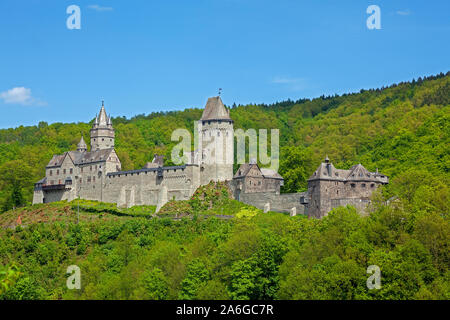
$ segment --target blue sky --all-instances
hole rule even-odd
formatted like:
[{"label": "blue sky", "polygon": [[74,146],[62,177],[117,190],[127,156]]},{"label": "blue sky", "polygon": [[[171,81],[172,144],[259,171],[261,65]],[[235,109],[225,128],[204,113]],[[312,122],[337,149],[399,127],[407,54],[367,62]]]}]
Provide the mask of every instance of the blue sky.
[{"label": "blue sky", "polygon": [[[450,1],[380,0],[369,1],[285,0],[166,0],[162,1],[38,0],[1,0],[0,8],[0,128],[36,124],[40,121],[55,122],[90,121],[98,111],[103,98],[108,112],[113,116],[129,116],[156,111],[177,110],[192,107],[203,107],[208,97],[217,94],[218,88],[223,88],[222,98],[226,104],[269,103],[282,100],[358,91],[362,88],[372,88],[450,70]],[[370,30],[366,27],[367,7],[373,3],[381,8],[381,30]],[[81,8],[81,30],[68,30],[66,8],[73,3]]]}]

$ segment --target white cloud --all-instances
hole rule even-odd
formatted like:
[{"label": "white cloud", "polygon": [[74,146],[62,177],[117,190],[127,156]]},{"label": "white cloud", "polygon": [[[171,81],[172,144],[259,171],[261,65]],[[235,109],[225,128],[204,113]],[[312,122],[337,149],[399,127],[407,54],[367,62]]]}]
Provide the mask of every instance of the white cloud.
[{"label": "white cloud", "polygon": [[97,4],[93,4],[95,5],[88,5],[88,8],[100,12],[108,11],[112,11],[114,9],[111,7],[101,6]]},{"label": "white cloud", "polygon": [[395,12],[399,15],[402,15],[407,16],[405,15],[410,15],[411,13],[409,9],[405,9],[407,10],[399,10]]},{"label": "white cloud", "polygon": [[31,105],[45,105],[46,103],[36,98],[32,97],[31,89],[23,87],[16,87],[0,93],[0,99],[2,99],[5,104]]},{"label": "white cloud", "polygon": [[302,78],[298,78],[282,77],[278,76],[273,78],[271,82],[275,84],[286,85],[288,86],[288,88],[294,91],[301,91],[307,88],[307,83],[306,79]]}]

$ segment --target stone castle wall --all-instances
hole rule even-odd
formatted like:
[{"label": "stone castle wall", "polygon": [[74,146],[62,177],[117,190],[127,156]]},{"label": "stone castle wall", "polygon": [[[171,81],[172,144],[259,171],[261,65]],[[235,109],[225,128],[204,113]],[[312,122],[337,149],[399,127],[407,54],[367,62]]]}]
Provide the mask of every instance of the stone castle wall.
[{"label": "stone castle wall", "polygon": [[[120,207],[130,207],[136,205],[158,205],[158,201],[162,198],[169,200],[186,200],[190,198],[199,185],[198,172],[199,169],[197,165],[188,165],[184,166],[174,167],[154,168],[110,173],[100,178],[96,179],[95,183],[92,182],[83,184],[79,189],[80,198],[91,200],[96,200],[111,203],[115,203]],[[164,195],[160,194],[163,189],[166,194]]]},{"label": "stone castle wall", "polygon": [[270,192],[261,192],[259,193],[242,193],[240,196],[239,201],[256,207],[264,211],[265,204],[270,203],[270,210],[278,212],[291,212],[291,209],[295,207],[297,214],[305,214],[305,207],[300,202],[300,198],[307,193],[298,193],[278,194]]}]

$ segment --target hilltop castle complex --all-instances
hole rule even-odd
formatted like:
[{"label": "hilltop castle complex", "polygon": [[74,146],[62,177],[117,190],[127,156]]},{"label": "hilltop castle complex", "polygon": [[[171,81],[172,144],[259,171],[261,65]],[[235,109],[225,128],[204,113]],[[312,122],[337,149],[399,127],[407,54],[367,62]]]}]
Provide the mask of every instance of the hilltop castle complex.
[{"label": "hilltop castle complex", "polygon": [[33,203],[45,203],[63,200],[71,201],[78,198],[113,203],[120,207],[130,207],[136,205],[156,205],[158,210],[169,200],[188,200],[199,186],[205,185],[212,181],[228,181],[235,199],[262,208],[271,207],[271,210],[300,213],[319,218],[324,216],[334,207],[350,204],[363,211],[369,202],[370,195],[379,185],[388,183],[388,178],[377,172],[368,172],[360,163],[349,170],[337,169],[326,159],[313,174],[308,181],[308,191],[303,193],[287,194],[280,194],[280,188],[283,184],[283,178],[275,171],[258,167],[256,162],[244,164],[233,175],[234,145],[234,130],[229,111],[219,96],[209,98],[201,118],[197,123],[198,149],[186,155],[188,160],[185,164],[176,166],[164,166],[163,157],[157,155],[141,169],[126,171],[121,171],[121,162],[115,151],[115,133],[111,118],[107,114],[103,103],[90,131],[90,152],[82,136],[76,150],[53,156],[46,167],[44,178],[35,183]]}]

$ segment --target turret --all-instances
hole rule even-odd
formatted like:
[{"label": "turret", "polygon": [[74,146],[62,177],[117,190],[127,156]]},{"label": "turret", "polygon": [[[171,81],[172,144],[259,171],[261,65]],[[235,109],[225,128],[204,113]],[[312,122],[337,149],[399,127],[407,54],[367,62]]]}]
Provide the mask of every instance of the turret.
[{"label": "turret", "polygon": [[77,145],[77,151],[82,152],[86,152],[87,150],[87,145],[84,140],[83,136],[82,136],[80,141]]},{"label": "turret", "polygon": [[110,117],[106,113],[105,107],[104,106],[104,102],[102,101],[101,109],[99,113],[96,117],[94,121],[93,126],[90,132],[91,138],[91,151],[99,150],[103,149],[114,148],[115,142],[115,133],[112,125],[112,121]]}]

